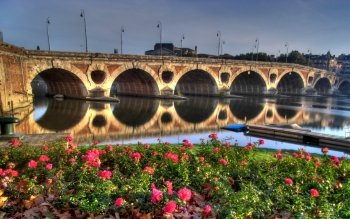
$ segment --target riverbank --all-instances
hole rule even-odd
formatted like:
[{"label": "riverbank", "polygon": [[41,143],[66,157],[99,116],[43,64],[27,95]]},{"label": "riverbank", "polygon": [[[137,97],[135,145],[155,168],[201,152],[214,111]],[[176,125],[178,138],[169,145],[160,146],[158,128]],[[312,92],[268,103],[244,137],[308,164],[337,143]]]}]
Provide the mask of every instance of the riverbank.
[{"label": "riverbank", "polygon": [[315,156],[302,150],[296,152],[286,151],[261,150],[260,146],[264,144],[263,140],[238,147],[219,141],[217,134],[211,134],[206,141],[194,146],[190,141],[184,139],[181,144],[173,145],[163,141],[157,144],[117,145],[99,146],[97,142],[87,147],[77,147],[71,136],[67,136],[66,140],[39,147],[28,147],[17,141],[9,147],[0,150],[0,177],[1,181],[0,198],[0,210],[7,217],[33,215],[37,217],[92,217],[103,216],[113,218],[124,217],[144,218],[161,217],[234,218],[302,217],[345,218],[349,217],[350,179],[350,164],[349,160],[327,155],[327,148],[323,149],[323,155]]}]

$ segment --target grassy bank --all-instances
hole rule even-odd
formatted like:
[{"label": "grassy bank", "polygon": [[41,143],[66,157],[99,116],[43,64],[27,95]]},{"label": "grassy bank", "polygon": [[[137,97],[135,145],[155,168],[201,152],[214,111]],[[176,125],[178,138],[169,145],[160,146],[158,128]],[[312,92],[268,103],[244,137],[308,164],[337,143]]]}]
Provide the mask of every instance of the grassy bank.
[{"label": "grassy bank", "polygon": [[259,218],[280,217],[319,218],[350,218],[350,160],[327,155],[325,148],[324,155],[315,156],[303,151],[291,152],[264,150],[258,149],[263,142],[248,143],[243,147],[236,147],[224,142],[220,142],[216,134],[211,134],[207,142],[194,146],[185,139],[181,145],[173,145],[162,142],[152,145],[145,144],[131,145],[117,145],[77,147],[70,136],[64,141],[41,147],[33,147],[22,145],[18,142],[13,142],[13,145],[0,151],[0,206],[2,214],[8,216],[66,217],[76,218],[93,217],[128,218],[149,218],[153,217],[180,218],[198,217],[203,218]]}]

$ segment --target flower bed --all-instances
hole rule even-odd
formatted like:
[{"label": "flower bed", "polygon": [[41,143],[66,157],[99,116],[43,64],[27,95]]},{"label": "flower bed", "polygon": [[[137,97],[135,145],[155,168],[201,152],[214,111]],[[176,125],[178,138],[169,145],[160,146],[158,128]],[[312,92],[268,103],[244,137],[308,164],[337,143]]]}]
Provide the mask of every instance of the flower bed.
[{"label": "flower bed", "polygon": [[324,155],[314,156],[302,150],[294,153],[281,151],[271,152],[261,152],[257,147],[265,142],[248,143],[246,147],[235,147],[225,142],[219,142],[217,134],[211,134],[208,141],[194,147],[188,140],[184,140],[182,145],[173,145],[161,142],[155,145],[141,144],[134,146],[109,145],[105,146],[77,147],[70,136],[66,138],[66,142],[61,142],[40,148],[21,145],[19,141],[12,141],[12,146],[0,150],[0,216],[15,217],[84,218],[88,217],[131,218],[151,218],[155,217],[178,218],[269,218],[311,217],[328,218],[350,218],[350,163],[348,159],[328,156],[326,147],[322,151]]}]

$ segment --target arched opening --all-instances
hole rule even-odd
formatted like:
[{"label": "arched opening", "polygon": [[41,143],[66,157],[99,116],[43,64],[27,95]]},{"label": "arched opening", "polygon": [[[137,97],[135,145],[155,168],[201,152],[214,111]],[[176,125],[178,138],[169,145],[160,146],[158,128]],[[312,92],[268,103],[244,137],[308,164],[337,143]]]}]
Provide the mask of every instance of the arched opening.
[{"label": "arched opening", "polygon": [[261,103],[259,99],[253,98],[249,98],[247,99],[232,99],[229,106],[232,113],[237,119],[247,122],[255,118],[262,112],[263,108],[263,103]]},{"label": "arched opening", "polygon": [[164,71],[162,74],[162,78],[163,82],[168,83],[172,81],[174,76],[174,73],[170,71]]},{"label": "arched opening", "polygon": [[202,70],[192,70],[183,75],[179,80],[175,88],[175,94],[180,95],[184,95],[205,96],[213,96],[218,95],[218,89],[214,80],[210,74],[209,73]]},{"label": "arched opening", "polygon": [[228,83],[230,76],[230,74],[226,72],[222,73],[221,72],[220,79],[223,84],[224,83]]},{"label": "arched opening", "polygon": [[301,94],[303,87],[304,89],[304,84],[302,79],[300,75],[298,73],[292,72],[288,72],[290,73],[285,74],[280,80],[277,86],[278,93],[281,94]]},{"label": "arched opening", "polygon": [[350,95],[350,82],[348,81],[343,81],[339,86],[338,90],[343,94],[346,95]]},{"label": "arched opening", "polygon": [[138,99],[136,101],[135,98],[120,97],[120,103],[116,105],[113,110],[114,115],[118,121],[127,126],[136,128],[145,124],[151,120],[154,116],[159,106],[159,100],[155,99],[136,98]]},{"label": "arched opening", "polygon": [[201,123],[202,122],[209,118],[213,113],[218,103],[218,99],[204,98],[193,98],[195,99],[190,99],[186,101],[174,102],[175,108],[176,111],[179,116],[180,117],[187,122],[195,124]]},{"label": "arched opening", "polygon": [[159,95],[159,90],[156,82],[154,78],[150,74],[143,70],[133,68],[135,69],[130,69],[125,71],[116,78],[113,83],[111,89],[110,95],[112,96],[116,95],[139,96],[155,96]]},{"label": "arched opening", "polygon": [[94,70],[96,71],[92,71],[91,74],[91,79],[92,79],[94,83],[99,84],[103,83],[106,78],[106,73],[104,71],[98,70]]},{"label": "arched opening", "polygon": [[231,93],[238,94],[249,94],[260,95],[265,93],[266,91],[266,84],[263,78],[257,72],[251,71],[245,71],[247,72],[243,72],[236,77],[232,83],[230,90],[231,90]]},{"label": "arched opening", "polygon": [[32,92],[34,96],[41,96],[50,95],[61,94],[67,97],[83,97],[87,96],[88,92],[82,81],[75,75],[73,73],[63,69],[55,68],[50,68],[52,69],[45,70],[38,74],[31,82]]},{"label": "arched opening", "polygon": [[[36,123],[41,127],[47,130],[57,132],[64,131],[72,128],[78,124],[83,118],[87,112],[89,107],[88,103],[83,101],[69,100],[59,101],[51,99],[39,99],[34,101],[34,111],[42,112],[42,115],[36,119]],[[39,106],[46,102],[45,109]]]},{"label": "arched opening", "polygon": [[314,87],[318,94],[329,94],[329,93],[331,89],[331,84],[328,78],[323,78],[319,79],[316,83]]},{"label": "arched opening", "polygon": [[172,122],[172,117],[170,113],[166,112],[164,113],[163,113],[161,117],[161,121],[163,124],[167,124]]},{"label": "arched opening", "polygon": [[92,125],[97,128],[101,128],[107,125],[107,123],[106,118],[102,115],[97,115],[93,118],[92,123]]}]

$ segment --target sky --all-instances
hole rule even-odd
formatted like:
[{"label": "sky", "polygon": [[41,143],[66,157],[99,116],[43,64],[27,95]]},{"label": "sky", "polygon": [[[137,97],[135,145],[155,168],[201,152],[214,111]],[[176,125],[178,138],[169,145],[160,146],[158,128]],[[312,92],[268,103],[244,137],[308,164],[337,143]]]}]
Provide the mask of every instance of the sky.
[{"label": "sky", "polygon": [[85,51],[84,22],[80,14],[82,8],[85,13],[87,32],[88,50],[92,52],[111,53],[117,48],[120,52],[121,42],[121,26],[125,29],[123,36],[123,54],[143,54],[147,50],[153,49],[154,44],[160,42],[160,31],[157,25],[160,21],[162,25],[162,42],[172,43],[180,48],[181,35],[185,35],[182,47],[193,48],[197,45],[198,53],[217,54],[218,48],[218,30],[221,34],[221,40],[225,42],[222,49],[224,53],[235,55],[252,51],[257,37],[259,41],[259,51],[275,55],[287,52],[286,42],[288,45],[288,51],[297,50],[303,53],[322,54],[329,52],[336,55],[350,54],[350,0],[345,0],[0,0],[0,30],[3,34],[5,42],[29,49],[35,49],[38,45],[43,50],[49,49],[46,31],[47,26],[46,19],[51,18],[48,27],[51,50],[64,51]]}]

